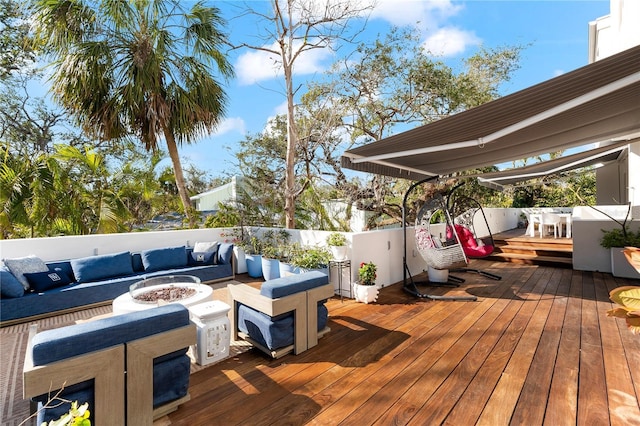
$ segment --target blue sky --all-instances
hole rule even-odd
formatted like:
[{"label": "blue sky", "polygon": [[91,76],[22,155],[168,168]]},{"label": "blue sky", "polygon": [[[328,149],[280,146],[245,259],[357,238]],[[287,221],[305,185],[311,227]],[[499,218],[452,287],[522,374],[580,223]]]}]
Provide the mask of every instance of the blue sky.
[{"label": "blue sky", "polygon": [[[501,87],[501,94],[506,95],[583,66],[588,63],[588,23],[609,13],[609,0],[571,1],[557,0],[519,1],[378,0],[378,6],[373,12],[359,41],[373,40],[377,34],[383,34],[392,26],[418,26],[425,38],[424,43],[433,52],[440,52],[444,61],[454,68],[464,58],[472,55],[480,45],[491,48],[507,45],[528,45],[521,55],[520,68],[509,83]],[[272,69],[270,61],[264,54],[245,49],[230,52],[236,75],[227,85],[228,103],[226,117],[214,134],[190,145],[184,145],[180,150],[183,165],[190,162],[213,176],[223,176],[235,173],[232,152],[247,133],[254,134],[261,131],[271,117],[285,112],[284,78]],[[238,19],[239,2],[227,1],[215,1],[228,21],[227,32],[235,43],[248,40],[256,44],[256,22],[247,17]],[[317,78],[337,59],[331,51],[317,49],[314,54],[303,57],[297,63],[295,77],[297,85]],[[257,0],[248,3],[255,8],[268,8],[270,2]],[[353,50],[347,46],[338,53]]]}]

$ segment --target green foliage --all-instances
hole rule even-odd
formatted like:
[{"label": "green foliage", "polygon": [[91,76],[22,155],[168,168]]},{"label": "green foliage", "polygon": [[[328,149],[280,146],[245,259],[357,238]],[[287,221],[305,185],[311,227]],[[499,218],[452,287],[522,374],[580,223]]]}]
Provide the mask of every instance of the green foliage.
[{"label": "green foliage", "polygon": [[59,419],[50,421],[49,423],[43,423],[43,426],[91,426],[90,416],[90,412],[88,408],[88,403],[83,404],[79,406],[77,401],[71,402],[71,407],[68,413],[62,415]]},{"label": "green foliage", "polygon": [[119,1],[96,2],[79,0],[70,3],[65,0],[35,0],[33,6],[36,40],[42,42],[53,60],[52,86],[55,100],[71,113],[83,128],[105,141],[136,135],[147,151],[158,151],[158,141],[165,140],[172,163],[177,187],[184,209],[192,225],[195,223],[177,149],[179,144],[189,143],[214,129],[223,115],[227,99],[222,86],[211,73],[214,69],[225,79],[233,75],[232,67],[220,49],[226,41],[226,35],[220,30],[223,23],[219,9],[196,2],[189,11],[178,0],[125,2]]},{"label": "green foliage", "polygon": [[14,0],[0,0],[0,80],[6,79],[13,73],[24,68],[28,64],[35,60],[35,56],[31,39],[30,41],[28,15],[26,14],[22,3]]},{"label": "green foliage", "polygon": [[358,272],[359,282],[362,285],[374,285],[377,277],[377,266],[372,262],[361,262]]},{"label": "green foliage", "polygon": [[237,226],[241,224],[240,215],[238,211],[230,206],[222,203],[220,203],[217,211],[213,214],[207,217],[204,226],[208,228],[217,228],[232,227]]},{"label": "green foliage", "polygon": [[345,235],[341,233],[335,232],[333,232],[327,236],[326,241],[329,246],[345,246],[347,241]]},{"label": "green foliage", "polygon": [[611,230],[602,230],[603,234],[600,243],[603,248],[621,247],[640,247],[640,230],[633,232],[627,227],[622,228],[615,228]]},{"label": "green foliage", "polygon": [[305,247],[301,247],[297,250],[295,252],[290,261],[294,265],[304,269],[315,269],[326,268],[331,259],[331,253],[325,247],[317,247],[307,246]]}]

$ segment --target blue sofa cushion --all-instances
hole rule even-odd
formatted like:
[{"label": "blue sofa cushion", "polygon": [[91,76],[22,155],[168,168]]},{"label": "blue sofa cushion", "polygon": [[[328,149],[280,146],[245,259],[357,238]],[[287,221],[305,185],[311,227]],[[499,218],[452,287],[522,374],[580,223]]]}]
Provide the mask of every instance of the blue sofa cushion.
[{"label": "blue sofa cushion", "polygon": [[94,281],[115,277],[124,276],[133,274],[131,255],[129,251],[124,252],[73,259],[70,261],[76,281],[80,283],[84,283]]},{"label": "blue sofa cushion", "polygon": [[329,280],[327,275],[317,271],[313,271],[304,273],[292,275],[271,280],[264,282],[261,287],[260,294],[273,299],[282,297],[304,291],[327,284],[328,284]]},{"label": "blue sofa cushion", "polygon": [[36,334],[33,339],[32,358],[35,366],[42,365],[79,355],[107,348],[144,337],[163,332],[189,324],[189,310],[181,304],[169,304],[164,306],[89,322],[41,332]]},{"label": "blue sofa cushion", "polygon": [[203,265],[212,265],[216,263],[217,259],[217,249],[215,252],[211,251],[205,252],[190,252],[188,259],[189,260],[188,264],[192,266]]},{"label": "blue sofa cushion", "polygon": [[220,243],[218,250],[218,264],[231,264],[231,260],[233,255],[233,249],[234,245],[230,243]]},{"label": "blue sofa cushion", "polygon": [[183,353],[179,357],[159,362],[157,361],[161,358],[166,360],[166,356],[161,357],[154,359],[153,376],[153,404],[154,408],[171,401],[186,396],[188,392],[191,360],[188,355]]},{"label": "blue sofa cushion", "polygon": [[24,287],[17,279],[8,269],[8,268],[3,265],[0,268],[0,298],[18,298],[24,296]]},{"label": "blue sofa cushion", "polygon": [[132,263],[133,269],[135,273],[143,272],[144,270],[144,266],[142,260],[141,254],[139,253],[132,253]]},{"label": "blue sofa cushion", "polygon": [[[293,313],[284,314],[273,318],[244,305],[240,305],[238,309],[238,329],[243,332],[248,334],[252,339],[271,350],[277,349],[294,344],[294,328],[293,330],[294,318]],[[324,304],[318,304],[318,332],[325,328],[328,318],[328,310]]]},{"label": "blue sofa cushion", "polygon": [[39,293],[58,287],[64,286],[69,284],[73,281],[67,276],[67,274],[61,271],[46,271],[48,272],[28,273],[24,274],[28,281],[32,290]]},{"label": "blue sofa cushion", "polygon": [[146,272],[156,271],[182,267],[187,266],[187,252],[185,246],[181,246],[177,247],[173,247],[146,250],[141,252],[142,261]]},{"label": "blue sofa cushion", "polygon": [[46,264],[50,271],[60,272],[64,272],[72,281],[75,281],[75,278],[71,264],[69,260],[65,261],[61,261],[47,262]]},{"label": "blue sofa cushion", "polygon": [[265,314],[244,305],[240,305],[238,309],[238,329],[247,334],[258,343],[272,350],[294,344],[294,331],[293,333],[294,318],[293,313],[280,316],[275,320]]}]

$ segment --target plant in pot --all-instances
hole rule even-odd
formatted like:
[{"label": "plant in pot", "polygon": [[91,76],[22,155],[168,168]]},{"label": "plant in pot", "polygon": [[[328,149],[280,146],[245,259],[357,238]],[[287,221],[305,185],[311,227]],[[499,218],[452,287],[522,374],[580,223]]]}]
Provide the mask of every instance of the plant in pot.
[{"label": "plant in pot", "polygon": [[605,215],[621,226],[610,230],[602,230],[603,235],[600,241],[601,246],[605,248],[610,249],[611,257],[612,274],[615,276],[630,278],[638,278],[640,274],[630,267],[624,256],[623,249],[626,247],[640,247],[640,229],[635,232],[629,229],[627,225],[628,218],[630,213],[631,206],[629,203],[627,213],[623,222],[620,221],[594,207],[593,208]]},{"label": "plant in pot", "polygon": [[262,262],[263,276],[265,280],[275,279],[280,277],[280,263],[286,261],[287,255],[287,248],[290,235],[288,231],[284,229],[278,230],[269,230],[263,233],[263,253]]},{"label": "plant in pot", "polygon": [[333,232],[326,237],[326,242],[330,249],[334,260],[342,261],[346,259],[347,247],[347,240],[344,234],[337,232]]},{"label": "plant in pot", "polygon": [[318,270],[328,275],[328,265],[331,258],[330,252],[325,247],[316,247],[308,246],[306,247],[302,247],[293,254],[291,261],[292,264],[299,268],[301,272],[305,272],[313,270]]},{"label": "plant in pot", "polygon": [[379,291],[375,284],[375,281],[377,277],[377,266],[371,261],[369,262],[362,262],[358,270],[358,281],[353,284],[354,288],[354,296],[356,300],[367,304],[376,301],[379,293]]},{"label": "plant in pot", "polygon": [[244,248],[248,275],[253,278],[258,278],[262,277],[262,261],[261,263],[262,255],[262,243],[256,235],[252,235],[248,233],[241,243],[243,250]]}]

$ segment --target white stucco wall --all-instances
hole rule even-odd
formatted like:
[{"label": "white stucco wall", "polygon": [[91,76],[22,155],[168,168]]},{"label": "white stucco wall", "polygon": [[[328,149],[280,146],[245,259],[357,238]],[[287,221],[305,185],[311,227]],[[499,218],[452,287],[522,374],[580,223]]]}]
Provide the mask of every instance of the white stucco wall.
[{"label": "white stucco wall", "polygon": [[[573,217],[573,268],[577,270],[611,272],[610,250],[601,247],[600,242],[604,230],[611,230],[620,226],[616,223],[591,207],[580,206],[574,208]],[[622,221],[627,213],[627,206],[597,206],[597,208],[604,211],[615,218]],[[628,223],[630,229],[636,231],[640,228],[640,218],[638,214],[639,210],[635,208],[632,218]]]}]

